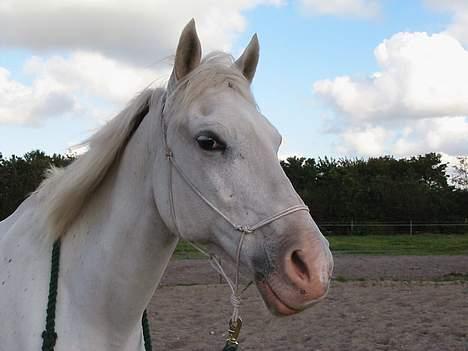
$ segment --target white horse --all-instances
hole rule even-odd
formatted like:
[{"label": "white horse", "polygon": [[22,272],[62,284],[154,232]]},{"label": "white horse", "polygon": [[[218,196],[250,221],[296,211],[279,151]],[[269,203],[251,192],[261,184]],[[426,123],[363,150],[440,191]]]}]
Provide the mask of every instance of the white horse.
[{"label": "white horse", "polygon": [[0,223],[0,351],[40,351],[45,324],[52,243],[60,237],[62,241],[55,324],[58,337],[55,347],[56,351],[100,350],[143,350],[141,316],[155,291],[180,237],[221,252],[238,264],[255,282],[267,306],[274,314],[288,315],[301,311],[324,297],[328,289],[333,263],[327,240],[322,235],[280,166],[277,153],[282,137],[257,109],[250,87],[258,63],[259,47],[256,35],[236,62],[227,54],[213,53],[201,60],[201,46],[192,20],[182,32],[176,53],[174,69],[166,89],[147,89],[134,99],[126,108],[90,139],[88,151],[64,170],[55,169],[34,193],[25,200],[12,215]]}]

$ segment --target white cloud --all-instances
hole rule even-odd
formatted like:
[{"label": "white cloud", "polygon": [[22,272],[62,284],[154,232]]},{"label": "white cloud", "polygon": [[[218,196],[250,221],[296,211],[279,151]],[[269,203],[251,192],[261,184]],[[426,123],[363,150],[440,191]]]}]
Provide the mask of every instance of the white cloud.
[{"label": "white cloud", "polygon": [[389,39],[382,42],[375,50],[376,60],[382,70],[367,79],[354,79],[349,76],[338,77],[332,80],[324,80],[314,83],[314,92],[328,101],[340,112],[355,122],[393,118],[391,119],[423,118],[443,116],[456,116],[468,114],[468,53],[456,39],[444,34],[429,35],[425,33],[398,33]]},{"label": "white cloud", "polygon": [[41,119],[55,116],[65,114],[74,110],[76,103],[73,97],[69,95],[67,91],[55,84],[47,84],[42,80],[35,81],[30,87],[11,79],[10,72],[0,66],[0,123],[5,124],[9,124],[13,123],[20,124],[38,124]]},{"label": "white cloud", "polygon": [[[0,123],[7,124],[23,124],[39,126],[43,119],[72,113],[78,116],[102,120],[110,118],[118,105],[121,109],[128,100],[150,84],[155,77],[168,77],[169,71],[165,72],[135,67],[111,59],[95,53],[75,52],[66,58],[62,56],[54,56],[46,60],[38,57],[33,57],[25,63],[24,71],[33,78],[31,85],[25,85],[11,79],[10,74],[6,69],[0,67]],[[106,107],[94,107],[98,103]]]},{"label": "white cloud", "polygon": [[336,113],[336,122],[342,125],[341,130],[337,131],[340,137],[340,151],[351,154],[372,155],[390,153],[402,156],[433,151],[446,153],[452,155],[468,152],[466,140],[468,136],[468,90],[468,53],[456,39],[446,34],[406,33],[398,33],[380,44],[375,50],[375,55],[380,71],[365,79],[358,79],[347,76],[338,77],[334,79],[318,81],[314,85],[314,93],[323,99]]},{"label": "white cloud", "polygon": [[401,155],[419,154],[433,150],[450,155],[468,154],[468,145],[467,141],[468,133],[468,121],[466,117],[442,117],[440,118],[419,120],[412,123],[407,126],[404,134],[397,138],[395,142],[395,146],[394,150],[396,154]]},{"label": "white cloud", "polygon": [[448,27],[445,32],[461,41],[463,44],[468,45],[468,1],[464,0],[426,0],[427,4],[432,7],[439,10],[451,12],[453,13],[453,17],[452,22]]},{"label": "white cloud", "polygon": [[0,34],[1,47],[26,48],[38,50],[78,50],[98,52],[106,56],[145,66],[149,65],[173,53],[177,44],[178,35],[190,18],[194,17],[205,48],[210,51],[214,48],[228,50],[235,36],[244,30],[246,24],[243,12],[261,4],[279,5],[283,0],[201,0],[197,1],[183,0],[143,0],[125,1],[103,0],[43,0],[39,7],[36,1],[28,0],[2,0],[0,7],[0,23],[2,23]]},{"label": "white cloud", "polygon": [[389,134],[387,130],[381,127],[371,127],[363,129],[351,129],[344,131],[341,135],[342,143],[338,147],[339,153],[364,155],[369,156],[378,156],[386,153],[385,142],[389,136]]},{"label": "white cloud", "polygon": [[338,134],[340,142],[337,146],[337,151],[347,155],[376,156],[390,154],[401,157],[427,153],[428,152],[438,152],[444,154],[446,160],[453,160],[455,155],[468,155],[468,143],[466,142],[468,134],[468,121],[466,117],[443,117],[439,118],[423,119],[405,121],[404,123],[375,126],[367,124],[361,127],[351,127],[346,129]]},{"label": "white cloud", "polygon": [[301,4],[307,13],[314,15],[324,15],[345,16],[361,18],[373,18],[378,16],[380,12],[380,4],[379,0],[301,0]]},{"label": "white cloud", "polygon": [[46,60],[36,57],[31,58],[25,65],[25,71],[29,74],[35,76],[37,80],[44,80],[63,87],[66,91],[72,91],[76,94],[102,98],[111,103],[123,104],[139,91],[150,85],[153,79],[160,78],[168,78],[169,74],[169,67],[165,70],[148,69],[135,67],[115,60],[96,53],[82,52],[75,52],[68,57],[58,56],[54,56]]},{"label": "white cloud", "polygon": [[[37,54],[25,63],[24,70],[31,80],[31,85],[17,82],[6,69],[0,67],[0,124],[10,123],[33,125],[40,125],[42,120],[48,117],[60,116],[67,113],[102,120],[112,117],[129,99],[156,79],[158,84],[164,82],[170,73],[167,57],[174,54],[179,34],[190,18],[195,17],[204,52],[216,49],[228,50],[236,36],[245,29],[246,23],[244,12],[260,5],[281,5],[284,0],[201,0],[196,2],[187,0],[137,0],[131,1],[97,0],[43,0],[39,6],[33,0],[5,0],[0,2],[0,48],[27,48]],[[40,57],[47,52],[48,58]]]}]

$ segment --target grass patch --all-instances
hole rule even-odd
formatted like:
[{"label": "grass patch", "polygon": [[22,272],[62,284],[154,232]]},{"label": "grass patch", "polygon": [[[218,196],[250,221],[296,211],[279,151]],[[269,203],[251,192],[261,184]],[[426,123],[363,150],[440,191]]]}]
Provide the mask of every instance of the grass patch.
[{"label": "grass patch", "polygon": [[468,281],[468,273],[451,273],[443,275],[441,278],[436,279],[436,281]]},{"label": "grass patch", "polygon": [[177,259],[196,259],[205,258],[207,257],[203,255],[198,251],[191,246],[188,242],[184,240],[180,240],[174,253],[173,257]]},{"label": "grass patch", "polygon": [[[406,235],[377,235],[355,236],[327,236],[333,253],[364,255],[413,255],[417,256],[428,255],[468,255],[468,234],[455,235],[435,234],[421,234],[412,236]],[[181,240],[176,249],[174,257],[178,259],[206,258],[185,241]]]},{"label": "grass patch", "polygon": [[342,283],[351,282],[372,282],[383,281],[406,282],[462,282],[460,283],[468,282],[468,273],[464,273],[452,272],[438,277],[418,279],[405,279],[386,277],[373,278],[355,277],[346,277],[342,275],[338,275],[332,278],[332,280],[338,282]]},{"label": "grass patch", "polygon": [[331,236],[327,237],[330,243],[332,251],[338,253],[368,255],[468,255],[468,235],[423,234],[425,235],[378,235],[356,236]]}]

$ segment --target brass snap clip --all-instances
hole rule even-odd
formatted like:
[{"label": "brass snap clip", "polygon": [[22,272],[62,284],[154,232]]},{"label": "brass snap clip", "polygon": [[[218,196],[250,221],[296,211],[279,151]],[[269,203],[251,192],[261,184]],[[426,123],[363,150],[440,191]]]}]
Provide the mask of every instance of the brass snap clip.
[{"label": "brass snap clip", "polygon": [[238,340],[240,332],[242,326],[242,322],[241,318],[238,318],[235,322],[231,319],[229,322],[228,336],[227,343],[229,343],[232,345],[238,345]]}]

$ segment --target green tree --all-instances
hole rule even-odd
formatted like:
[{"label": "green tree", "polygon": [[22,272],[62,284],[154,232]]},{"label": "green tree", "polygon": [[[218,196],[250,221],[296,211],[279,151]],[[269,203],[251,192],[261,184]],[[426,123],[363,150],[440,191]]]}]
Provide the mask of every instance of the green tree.
[{"label": "green tree", "polygon": [[4,159],[0,153],[0,220],[10,215],[21,203],[28,195],[36,189],[44,178],[46,170],[51,166],[60,167],[64,167],[74,160],[72,157],[55,154],[51,157],[38,150],[26,153],[23,157],[13,155],[8,159]]}]

